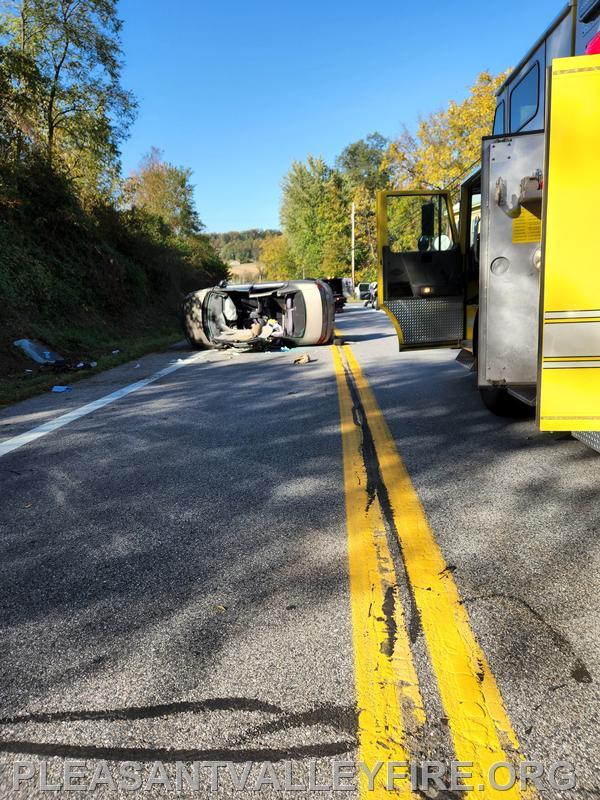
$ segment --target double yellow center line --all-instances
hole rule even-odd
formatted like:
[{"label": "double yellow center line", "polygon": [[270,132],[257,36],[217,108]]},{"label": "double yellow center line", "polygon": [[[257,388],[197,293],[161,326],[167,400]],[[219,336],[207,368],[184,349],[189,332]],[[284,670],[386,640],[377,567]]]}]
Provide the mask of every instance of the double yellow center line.
[{"label": "double yellow center line", "polygon": [[[437,543],[380,408],[349,346],[333,348],[340,409],[347,522],[357,698],[359,710],[360,760],[370,766],[379,761],[414,761],[425,716],[401,594],[402,579],[398,577],[389,547],[392,540],[399,546],[408,585],[403,588],[413,606],[409,617],[422,630],[454,746],[456,761],[471,763],[472,777],[465,782],[475,787],[463,796],[469,800],[513,800],[531,795],[516,787],[503,791],[490,785],[489,776],[493,766],[506,762],[517,765],[521,758],[517,741],[492,672],[474,634],[456,584]],[[389,796],[383,769],[372,791],[367,791],[366,776],[362,778],[361,795],[365,797]],[[415,797],[408,779],[395,784],[397,796]],[[502,783],[502,769],[497,772],[497,780]]]}]

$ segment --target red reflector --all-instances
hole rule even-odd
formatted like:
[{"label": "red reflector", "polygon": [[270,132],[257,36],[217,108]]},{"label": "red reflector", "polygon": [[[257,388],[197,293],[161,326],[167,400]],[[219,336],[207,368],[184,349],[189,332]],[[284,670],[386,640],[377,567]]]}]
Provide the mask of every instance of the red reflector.
[{"label": "red reflector", "polygon": [[600,55],[600,32],[594,36],[594,37],[589,44],[586,50],[586,55]]}]

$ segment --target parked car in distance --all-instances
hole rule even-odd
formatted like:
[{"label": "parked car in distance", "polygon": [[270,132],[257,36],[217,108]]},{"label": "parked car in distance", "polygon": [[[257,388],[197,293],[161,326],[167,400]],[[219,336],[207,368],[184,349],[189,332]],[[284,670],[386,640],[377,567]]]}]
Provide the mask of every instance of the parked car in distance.
[{"label": "parked car in distance", "polygon": [[346,303],[346,295],[344,291],[344,287],[343,278],[332,278],[322,279],[332,290],[333,294],[336,312],[342,311]]},{"label": "parked car in distance", "polygon": [[359,283],[355,288],[354,294],[357,300],[365,300],[370,297],[369,288],[369,283]]},{"label": "parked car in distance", "polygon": [[294,346],[328,344],[333,340],[334,298],[330,287],[322,281],[299,280],[295,281],[248,284],[230,284],[224,281],[217,286],[192,292],[184,299],[182,312],[184,333],[189,343],[196,348],[219,348],[232,347],[245,350],[259,349],[266,346]]}]

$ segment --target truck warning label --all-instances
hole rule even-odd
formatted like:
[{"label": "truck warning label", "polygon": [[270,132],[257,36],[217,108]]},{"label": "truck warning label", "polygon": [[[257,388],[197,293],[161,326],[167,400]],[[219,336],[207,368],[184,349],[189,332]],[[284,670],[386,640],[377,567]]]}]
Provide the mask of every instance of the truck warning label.
[{"label": "truck warning label", "polygon": [[536,243],[541,241],[542,235],[542,219],[523,207],[519,216],[513,220],[512,237],[513,244],[517,244]]}]

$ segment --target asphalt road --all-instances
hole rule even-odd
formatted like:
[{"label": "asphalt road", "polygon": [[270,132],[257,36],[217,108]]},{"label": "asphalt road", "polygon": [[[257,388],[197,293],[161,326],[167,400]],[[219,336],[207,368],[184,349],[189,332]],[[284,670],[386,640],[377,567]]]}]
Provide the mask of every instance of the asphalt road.
[{"label": "asphalt road", "polygon": [[[0,798],[48,797],[40,787],[40,765],[48,764],[48,783],[58,780],[65,763],[83,759],[87,776],[105,762],[116,772],[123,761],[141,763],[145,780],[156,762],[165,762],[169,780],[134,792],[100,783],[97,792],[57,790],[51,796],[174,797],[174,761],[274,764],[281,787],[285,769],[302,788],[284,793],[290,797],[356,797],[356,791],[336,792],[307,787],[313,769],[323,784],[331,782],[331,762],[358,758],[360,742],[354,662],[356,643],[348,562],[348,487],[344,480],[340,410],[333,348],[311,348],[312,364],[295,367],[294,354],[204,354],[183,365],[188,350],[156,354],[78,383],[68,395],[46,394],[0,411],[0,444],[172,365],[180,368],[1,457],[2,503],[0,527]],[[574,762],[578,787],[563,792],[546,785],[539,797],[581,800],[600,796],[599,643],[600,571],[597,492],[600,456],[576,441],[537,433],[534,422],[495,419],[480,404],[472,376],[454,361],[456,352],[439,351],[399,354],[393,329],[384,314],[352,306],[337,322],[375,395],[485,656],[525,758],[544,763]],[[428,721],[412,745],[414,757],[451,761],[454,750],[426,635],[417,630],[410,644]],[[259,765],[245,791],[238,794],[226,769],[212,792],[208,767],[199,791],[184,790],[180,796],[251,796]],[[35,777],[13,787],[14,763],[35,764]],[[264,781],[261,795],[285,796]],[[392,552],[400,582],[404,580],[398,554]]]}]

